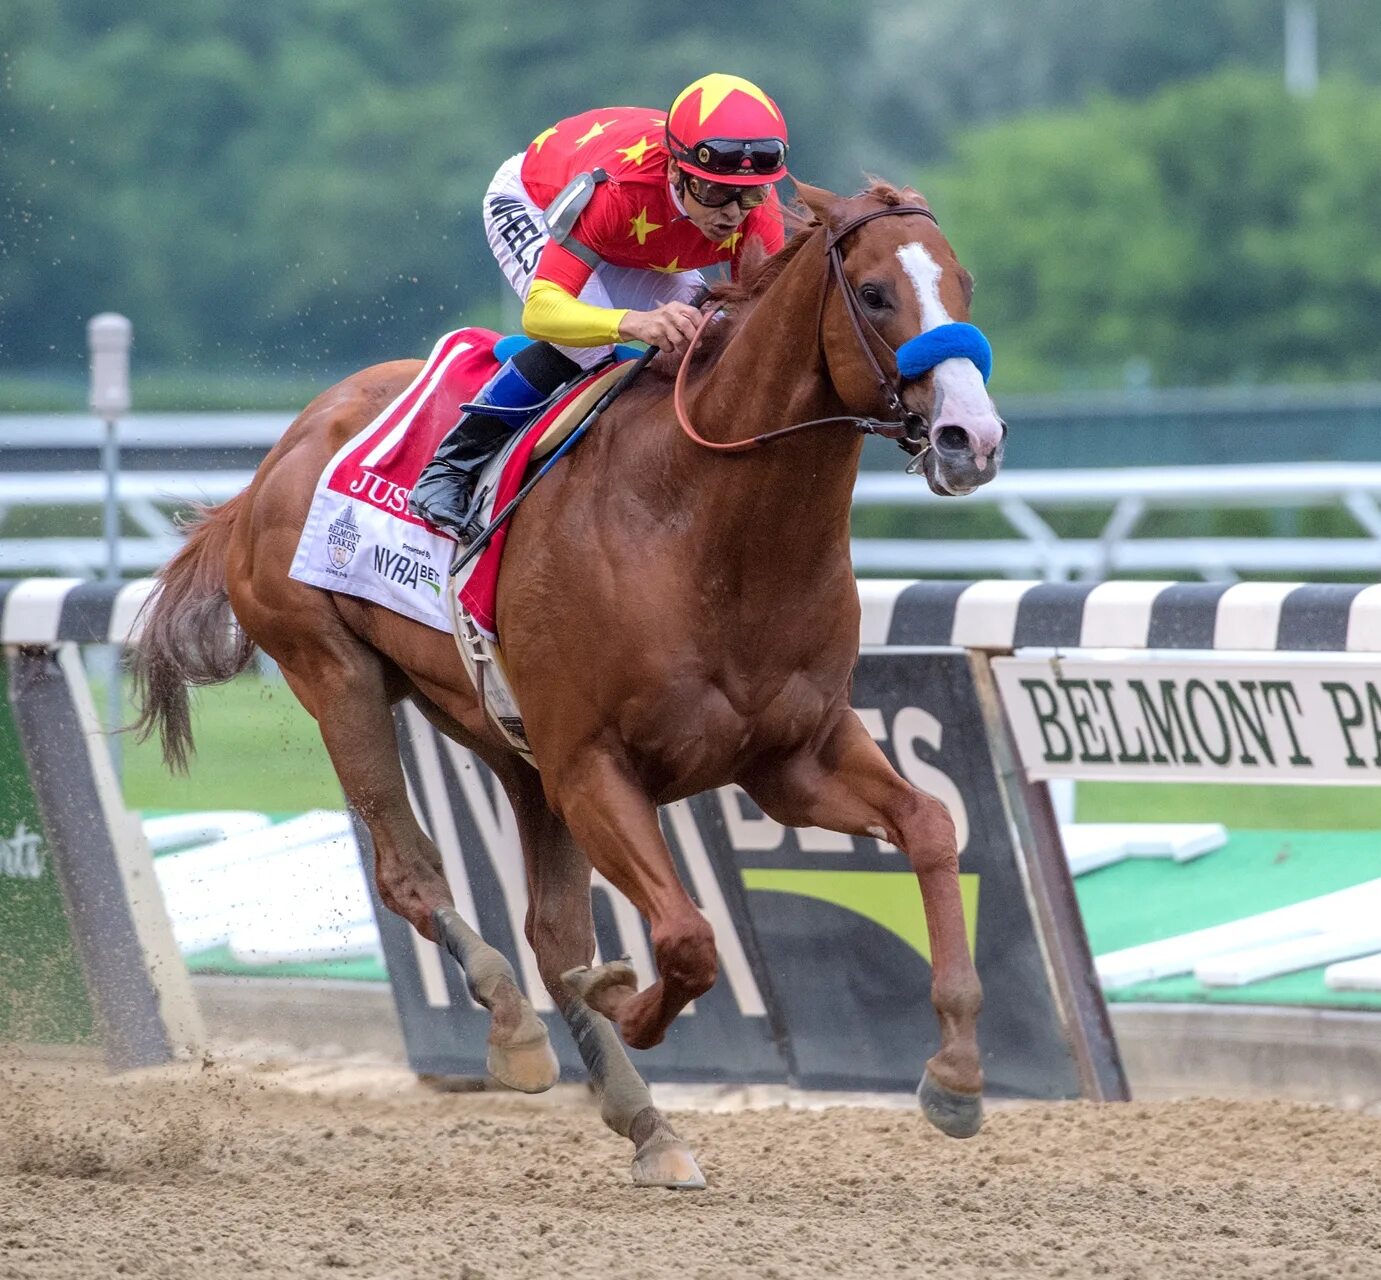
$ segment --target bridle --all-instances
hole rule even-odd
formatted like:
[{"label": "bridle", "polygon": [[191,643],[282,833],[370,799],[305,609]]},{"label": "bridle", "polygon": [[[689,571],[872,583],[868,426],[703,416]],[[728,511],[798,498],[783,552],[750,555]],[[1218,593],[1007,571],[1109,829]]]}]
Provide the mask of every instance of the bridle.
[{"label": "bridle", "polygon": [[698,445],[721,453],[743,452],[802,431],[824,425],[847,423],[863,434],[873,434],[896,440],[914,456],[911,471],[929,448],[928,425],[921,416],[904,407],[897,382],[885,375],[874,349],[873,338],[895,358],[896,352],[869,321],[845,275],[841,241],[860,226],[884,216],[919,215],[938,225],[938,221],[929,209],[917,204],[874,209],[858,215],[826,233],[827,267],[817,326],[817,340],[820,344],[825,306],[831,279],[837,284],[859,346],[866,357],[889,409],[897,416],[892,421],[855,415],[836,415],[794,424],[739,441],[712,442],[699,435],[690,421],[685,402],[684,385],[693,352],[711,319],[723,308],[711,303],[705,311],[677,372],[673,399],[678,421],[684,433]]}]

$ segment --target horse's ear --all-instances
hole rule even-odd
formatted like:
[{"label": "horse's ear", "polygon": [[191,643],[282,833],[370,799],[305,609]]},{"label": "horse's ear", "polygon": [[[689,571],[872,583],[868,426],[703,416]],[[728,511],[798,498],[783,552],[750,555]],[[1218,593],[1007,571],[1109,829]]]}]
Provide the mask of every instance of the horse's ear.
[{"label": "horse's ear", "polygon": [[839,196],[827,190],[793,179],[793,183],[797,195],[800,200],[821,224],[828,223],[828,215],[831,208],[839,202]]},{"label": "horse's ear", "polygon": [[907,184],[900,192],[903,203],[909,203],[916,204],[929,209],[929,204],[927,199],[919,191]]}]

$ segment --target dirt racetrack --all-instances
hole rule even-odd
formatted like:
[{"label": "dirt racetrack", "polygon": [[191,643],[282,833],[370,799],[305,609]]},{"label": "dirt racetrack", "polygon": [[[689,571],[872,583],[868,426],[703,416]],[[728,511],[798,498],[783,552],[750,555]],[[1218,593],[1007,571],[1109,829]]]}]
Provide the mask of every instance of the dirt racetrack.
[{"label": "dirt racetrack", "polygon": [[636,1191],[627,1184],[627,1145],[607,1132],[580,1090],[563,1087],[544,1098],[434,1092],[396,1070],[229,1064],[110,1079],[90,1067],[0,1060],[0,1277],[13,1280],[113,1277],[361,1276],[449,1280],[508,1277],[705,1277],[924,1276],[950,1280],[1038,1277],[1381,1277],[1381,1117],[1295,1104],[1198,1101],[1165,1104],[1024,1106],[996,1110],[980,1137],[963,1144],[940,1136],[914,1111],[851,1108],[687,1113],[676,1117],[711,1182],[705,1193]]}]

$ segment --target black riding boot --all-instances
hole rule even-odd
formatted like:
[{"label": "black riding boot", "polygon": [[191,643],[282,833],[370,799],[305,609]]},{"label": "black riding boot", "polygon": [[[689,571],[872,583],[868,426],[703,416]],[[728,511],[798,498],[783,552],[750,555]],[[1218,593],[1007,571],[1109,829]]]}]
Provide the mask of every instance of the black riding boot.
[{"label": "black riding boot", "polygon": [[466,411],[440,444],[433,459],[426,464],[412,490],[409,505],[413,513],[467,542],[479,533],[477,514],[471,511],[478,474],[514,431],[526,423],[529,414],[580,371],[580,366],[546,342],[534,342],[511,357],[482,388],[473,403],[493,407],[497,412]]}]

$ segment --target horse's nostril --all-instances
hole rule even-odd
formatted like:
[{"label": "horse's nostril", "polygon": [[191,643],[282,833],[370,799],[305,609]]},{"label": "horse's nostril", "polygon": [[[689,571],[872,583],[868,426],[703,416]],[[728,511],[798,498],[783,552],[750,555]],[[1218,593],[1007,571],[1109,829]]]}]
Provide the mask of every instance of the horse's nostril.
[{"label": "horse's nostril", "polygon": [[942,452],[951,453],[967,452],[969,448],[969,440],[967,432],[961,427],[953,424],[940,427],[937,431],[932,433],[932,444]]}]

